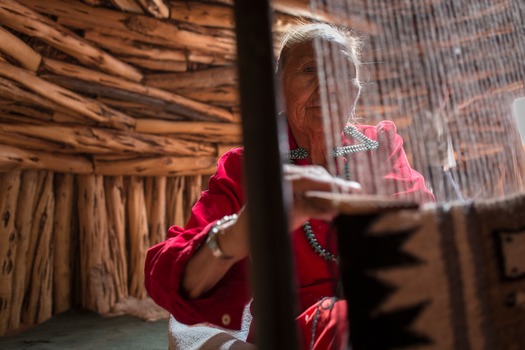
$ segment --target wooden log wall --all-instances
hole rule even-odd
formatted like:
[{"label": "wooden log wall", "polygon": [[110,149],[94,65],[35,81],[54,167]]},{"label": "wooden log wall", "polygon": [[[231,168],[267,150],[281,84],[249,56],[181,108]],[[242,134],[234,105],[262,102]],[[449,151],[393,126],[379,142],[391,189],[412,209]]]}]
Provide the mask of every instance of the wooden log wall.
[{"label": "wooden log wall", "polygon": [[[232,1],[100,0],[0,0],[0,206],[0,335],[43,321],[76,305],[104,314],[110,313],[117,303],[133,298],[142,299],[147,297],[143,284],[143,266],[147,247],[164,240],[169,225],[183,225],[193,204],[215,169],[217,157],[232,147],[242,145],[238,100]],[[295,17],[294,11],[302,8],[303,16],[327,20],[329,14],[309,12],[307,1],[285,0],[278,5],[275,20],[276,33],[283,32]],[[361,29],[374,29],[363,20]]]},{"label": "wooden log wall", "polygon": [[0,274],[0,322],[2,333],[45,321],[54,314],[65,311],[76,305],[105,314],[110,313],[115,304],[130,297],[142,299],[147,296],[143,283],[144,253],[149,246],[165,239],[168,225],[183,225],[188,218],[189,210],[202,189],[203,175],[171,177],[112,176],[64,173],[42,170],[22,170],[16,169],[0,174],[1,200],[0,252],[2,256]]}]

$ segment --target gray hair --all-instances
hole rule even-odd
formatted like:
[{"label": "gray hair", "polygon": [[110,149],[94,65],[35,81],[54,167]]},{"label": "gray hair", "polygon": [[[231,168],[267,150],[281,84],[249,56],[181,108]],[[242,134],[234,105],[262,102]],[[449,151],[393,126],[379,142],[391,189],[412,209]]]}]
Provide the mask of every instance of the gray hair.
[{"label": "gray hair", "polygon": [[338,44],[341,46],[341,52],[353,62],[357,70],[361,66],[360,55],[361,41],[352,31],[324,23],[308,23],[306,24],[299,24],[291,28],[283,37],[281,43],[281,47],[276,71],[281,72],[285,64],[290,51],[295,47],[301,44],[319,39]]}]

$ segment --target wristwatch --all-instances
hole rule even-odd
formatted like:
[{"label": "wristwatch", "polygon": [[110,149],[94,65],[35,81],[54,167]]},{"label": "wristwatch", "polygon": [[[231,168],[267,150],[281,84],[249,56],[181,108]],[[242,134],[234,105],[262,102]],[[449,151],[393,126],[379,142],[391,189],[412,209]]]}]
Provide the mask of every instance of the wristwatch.
[{"label": "wristwatch", "polygon": [[213,256],[217,258],[224,259],[231,259],[234,257],[226,254],[222,251],[217,239],[218,234],[224,234],[227,228],[233,226],[236,222],[238,218],[238,214],[234,214],[228,215],[220,219],[210,228],[206,242],[207,246],[211,251]]}]

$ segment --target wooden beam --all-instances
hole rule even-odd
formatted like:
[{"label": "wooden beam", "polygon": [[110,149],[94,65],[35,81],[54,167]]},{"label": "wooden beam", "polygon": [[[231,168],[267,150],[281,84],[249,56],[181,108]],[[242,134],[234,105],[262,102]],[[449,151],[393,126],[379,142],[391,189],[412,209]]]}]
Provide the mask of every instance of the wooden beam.
[{"label": "wooden beam", "polygon": [[162,0],[137,0],[143,9],[152,15],[157,18],[169,18],[170,14],[170,9],[166,3]]},{"label": "wooden beam", "polygon": [[4,172],[14,168],[46,170],[60,172],[83,173],[81,174],[93,173],[93,166],[91,162],[82,156],[70,156],[62,154],[55,154],[46,152],[25,150],[18,148],[5,145],[0,145],[0,172]]},{"label": "wooden beam", "polygon": [[141,6],[134,0],[109,0],[109,2],[119,9],[125,12],[129,12],[143,14],[144,12]]},{"label": "wooden beam", "polygon": [[156,119],[137,119],[136,131],[141,133],[156,134],[191,134],[198,133],[207,136],[241,136],[242,132],[240,124],[197,122],[175,122]]},{"label": "wooden beam", "polygon": [[114,160],[106,161],[95,157],[94,160],[96,173],[104,175],[128,175],[151,176],[177,176],[203,174],[207,175],[215,173],[217,160],[215,155],[211,157],[149,157],[119,160]]},{"label": "wooden beam", "polygon": [[191,118],[196,117],[198,118],[203,116],[222,121],[232,121],[233,118],[232,113],[224,109],[201,103],[179,95],[155,88],[146,86],[85,68],[71,64],[49,59],[44,59],[43,67],[46,71],[67,77],[78,79],[87,82],[95,83],[159,100],[179,107],[181,113]]},{"label": "wooden beam", "polygon": [[29,71],[16,67],[4,62],[0,62],[0,75],[16,82],[28,89],[86,118],[91,119],[103,125],[108,125],[118,129],[126,129],[131,128],[134,124],[134,119],[124,114],[111,109],[97,101],[86,98],[40,78],[33,74]]},{"label": "wooden beam", "polygon": [[196,2],[191,2],[171,1],[170,6],[171,10],[170,14],[170,18],[181,22],[187,22],[193,24],[197,24],[202,26],[213,27],[234,29],[235,25],[233,17],[233,9],[231,6],[227,6],[204,3]]},{"label": "wooden beam", "polygon": [[233,66],[224,66],[183,73],[163,74],[149,74],[145,76],[144,81],[145,85],[151,86],[170,91],[174,91],[212,88],[226,85],[233,86],[237,86],[238,84],[237,68]]},{"label": "wooden beam", "polygon": [[32,49],[32,48],[19,38],[0,26],[0,42],[2,42],[2,45],[0,45],[0,52],[2,52],[19,63],[22,67],[35,72],[38,68],[42,59],[41,55]]},{"label": "wooden beam", "polygon": [[54,142],[56,152],[67,153],[117,154],[156,154],[186,156],[206,156],[215,154],[216,148],[208,144],[178,140],[172,138],[128,132],[120,132],[116,130],[76,126],[72,127],[53,125],[42,126],[36,125],[14,125],[0,124],[0,134],[12,135],[17,134]]},{"label": "wooden beam", "polygon": [[173,137],[184,140],[207,142],[211,142],[219,144],[242,144],[242,134],[240,124],[211,123],[191,122],[177,122],[155,119],[140,119],[137,131],[146,133],[157,134],[168,134]]}]

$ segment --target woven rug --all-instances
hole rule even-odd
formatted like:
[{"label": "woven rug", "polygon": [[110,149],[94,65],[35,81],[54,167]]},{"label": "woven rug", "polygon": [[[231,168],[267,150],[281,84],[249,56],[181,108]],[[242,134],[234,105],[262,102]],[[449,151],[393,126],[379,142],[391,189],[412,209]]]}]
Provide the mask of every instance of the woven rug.
[{"label": "woven rug", "polygon": [[417,210],[406,210],[367,216],[340,216],[337,221],[343,283],[346,297],[349,301],[350,340],[354,350],[368,349],[525,349],[525,194],[496,201],[460,203],[441,207],[428,207]]}]

